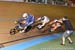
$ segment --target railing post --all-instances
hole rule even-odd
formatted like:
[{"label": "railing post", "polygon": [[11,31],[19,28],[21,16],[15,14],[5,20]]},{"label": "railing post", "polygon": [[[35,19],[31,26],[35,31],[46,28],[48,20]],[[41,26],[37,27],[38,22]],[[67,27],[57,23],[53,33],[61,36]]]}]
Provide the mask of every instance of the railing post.
[{"label": "railing post", "polygon": [[25,0],[25,2],[28,2],[28,0]]},{"label": "railing post", "polygon": [[45,4],[47,4],[48,0],[45,0]]}]

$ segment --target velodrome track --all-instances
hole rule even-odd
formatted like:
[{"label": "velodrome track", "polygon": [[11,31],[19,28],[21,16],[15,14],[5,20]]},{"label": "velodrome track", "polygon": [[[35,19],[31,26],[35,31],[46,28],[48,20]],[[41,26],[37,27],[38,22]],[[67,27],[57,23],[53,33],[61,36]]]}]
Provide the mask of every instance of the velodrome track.
[{"label": "velodrome track", "polygon": [[[12,3],[8,2],[0,2],[0,44],[3,44],[4,46],[4,47],[16,44],[22,42],[33,39],[33,38],[42,37],[38,35],[43,34],[39,32],[36,28],[32,30],[27,33],[21,33],[23,34],[17,33],[16,35],[12,35],[12,37],[9,33],[9,30],[14,27],[14,21],[18,18],[25,12],[31,13],[35,15],[36,17],[36,18],[40,16],[47,15],[51,18],[54,18],[58,16],[62,16],[61,17],[66,15],[69,16],[69,17],[71,20],[74,27],[75,29],[74,23],[75,25],[74,19],[75,21],[75,13],[74,15],[75,11],[75,8],[73,7],[68,7],[60,6],[56,6],[42,5],[44,4],[40,5],[36,4],[38,6],[36,6],[33,4],[19,3],[18,3],[10,2]],[[49,35],[46,33],[44,33],[43,36],[46,34]],[[70,17],[71,16],[73,17]]]},{"label": "velodrome track", "polygon": [[40,33],[38,29],[34,28],[36,29],[33,29],[26,33],[18,33],[14,35],[10,35],[9,30],[10,32],[10,29],[14,27],[14,23],[13,20],[8,21],[7,17],[6,20],[6,21],[1,20],[0,23],[1,24],[0,28],[3,28],[1,29],[0,30],[0,45],[1,43],[4,47],[7,46],[8,46],[18,43],[29,40],[35,38],[47,35],[49,35],[49,33]]}]

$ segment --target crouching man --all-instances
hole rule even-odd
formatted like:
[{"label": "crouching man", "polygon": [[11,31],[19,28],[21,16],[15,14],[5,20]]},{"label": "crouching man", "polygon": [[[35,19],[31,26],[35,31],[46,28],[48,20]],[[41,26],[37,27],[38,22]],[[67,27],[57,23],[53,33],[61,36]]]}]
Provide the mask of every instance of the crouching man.
[{"label": "crouching man", "polygon": [[23,29],[18,32],[22,33],[27,32],[31,29],[32,26],[30,26],[34,23],[35,19],[33,15],[26,13],[24,13],[22,17],[16,21],[15,22],[17,25],[18,23],[17,28],[18,29]]},{"label": "crouching man", "polygon": [[41,28],[45,27],[45,25],[49,23],[50,19],[46,16],[41,16],[43,17],[39,17],[36,21],[40,21],[37,23],[41,23],[37,25],[38,30],[39,29],[43,29]]},{"label": "crouching man", "polygon": [[59,28],[62,28],[62,23],[64,23],[60,20],[62,19],[56,19],[52,20],[49,24],[50,28],[49,27],[49,32],[52,32]]}]

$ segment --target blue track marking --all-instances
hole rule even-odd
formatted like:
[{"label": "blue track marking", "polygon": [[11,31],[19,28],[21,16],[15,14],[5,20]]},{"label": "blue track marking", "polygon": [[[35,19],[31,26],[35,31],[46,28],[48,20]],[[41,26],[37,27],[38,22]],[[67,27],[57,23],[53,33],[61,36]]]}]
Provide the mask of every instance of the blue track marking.
[{"label": "blue track marking", "polygon": [[61,36],[63,35],[61,34],[52,34],[54,35],[49,35],[38,38],[27,41],[17,44],[13,45],[3,48],[0,49],[1,50],[23,50],[33,46],[39,44],[43,42],[45,42],[49,40],[52,40],[60,37]]}]

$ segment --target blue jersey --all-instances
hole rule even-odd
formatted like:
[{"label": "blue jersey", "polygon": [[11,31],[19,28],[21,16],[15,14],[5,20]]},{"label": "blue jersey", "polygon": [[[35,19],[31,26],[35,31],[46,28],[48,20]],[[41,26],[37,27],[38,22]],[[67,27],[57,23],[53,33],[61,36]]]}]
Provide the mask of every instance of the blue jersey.
[{"label": "blue jersey", "polygon": [[[32,24],[32,22],[33,24],[35,20],[34,16],[33,16],[30,14],[28,14],[28,18],[26,19],[23,18],[23,17],[18,20],[19,25],[24,28],[25,27],[26,27]],[[25,20],[26,20],[26,23],[25,24],[19,23],[24,20]]]},{"label": "blue jersey", "polygon": [[27,25],[32,25],[30,24],[34,23],[35,19],[33,15],[29,14],[28,13],[28,17],[26,21],[27,23]]}]

